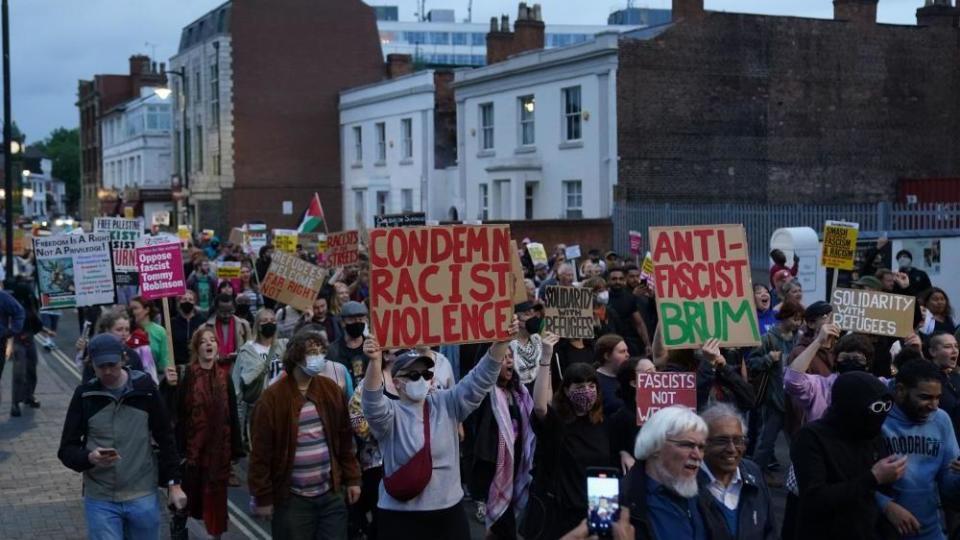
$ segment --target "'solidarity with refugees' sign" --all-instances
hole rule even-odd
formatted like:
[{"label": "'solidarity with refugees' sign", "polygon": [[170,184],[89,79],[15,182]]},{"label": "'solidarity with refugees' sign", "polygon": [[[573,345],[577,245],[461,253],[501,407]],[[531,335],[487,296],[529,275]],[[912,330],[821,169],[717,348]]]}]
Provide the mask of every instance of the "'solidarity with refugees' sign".
[{"label": "'solidarity with refugees' sign", "polygon": [[831,293],[831,303],[833,307],[833,320],[842,330],[884,336],[907,337],[914,332],[913,322],[916,298],[912,296],[900,295],[883,292],[837,288]]},{"label": "'solidarity with refugees' sign", "polygon": [[545,288],[544,299],[544,331],[553,333],[563,338],[574,339],[590,339],[594,338],[593,317],[593,306],[594,294],[592,290],[576,287],[550,286]]},{"label": "'solidarity with refugees' sign", "polygon": [[110,247],[110,233],[83,233],[81,234],[64,234],[33,238],[37,264],[37,276],[41,307],[55,309],[80,307],[114,303],[115,294]]}]

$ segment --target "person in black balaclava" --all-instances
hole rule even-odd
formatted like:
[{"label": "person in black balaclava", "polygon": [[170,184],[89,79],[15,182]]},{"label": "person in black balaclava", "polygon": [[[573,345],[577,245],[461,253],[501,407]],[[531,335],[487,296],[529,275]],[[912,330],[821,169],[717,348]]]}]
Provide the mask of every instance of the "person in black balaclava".
[{"label": "person in black balaclava", "polygon": [[832,401],[823,418],[808,424],[799,431],[791,449],[791,458],[794,464],[799,492],[799,504],[794,538],[816,538],[873,539],[895,534],[888,521],[881,516],[875,497],[875,492],[888,487],[905,473],[906,456],[887,455],[880,431],[893,403],[891,391],[878,379],[862,370],[839,375],[832,388]]}]

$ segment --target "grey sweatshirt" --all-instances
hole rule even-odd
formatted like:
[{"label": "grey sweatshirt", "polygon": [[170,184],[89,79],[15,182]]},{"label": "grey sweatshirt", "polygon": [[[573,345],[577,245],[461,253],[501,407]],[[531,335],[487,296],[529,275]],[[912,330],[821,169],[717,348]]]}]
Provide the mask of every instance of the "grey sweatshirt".
[{"label": "grey sweatshirt", "polygon": [[[462,380],[451,389],[433,392],[426,399],[430,405],[431,450],[433,469],[430,482],[420,495],[407,502],[397,501],[387,494],[381,481],[379,489],[379,508],[398,511],[426,511],[446,509],[458,504],[464,496],[461,485],[458,424],[477,408],[495,385],[501,366],[487,354]],[[382,387],[374,391],[364,389],[362,396],[362,411],[383,454],[384,474],[390,475],[406,462],[423,447],[423,428],[422,405],[385,398]]]}]

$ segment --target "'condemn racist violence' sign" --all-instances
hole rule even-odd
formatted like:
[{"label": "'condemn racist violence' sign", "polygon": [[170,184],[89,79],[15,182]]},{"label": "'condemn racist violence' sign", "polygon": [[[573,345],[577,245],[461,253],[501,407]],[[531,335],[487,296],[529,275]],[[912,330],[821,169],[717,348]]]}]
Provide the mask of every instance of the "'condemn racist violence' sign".
[{"label": "'condemn racist violence' sign", "polygon": [[577,287],[550,286],[545,288],[544,300],[544,331],[551,332],[563,338],[574,339],[590,339],[594,338],[593,319],[593,304],[594,294],[592,290]]},{"label": "'condemn racist violence' sign", "polygon": [[179,243],[161,243],[163,244],[147,245],[136,248],[136,254],[141,296],[148,300],[181,295],[185,293],[185,280],[181,252]]},{"label": "'condemn racist violence' sign", "polygon": [[654,249],[652,254],[657,292],[657,304],[665,347],[672,349],[696,348],[711,338],[718,338],[723,346],[754,346],[760,343],[760,335],[755,311],[746,237],[742,225],[706,225],[679,227],[651,227],[649,237]]},{"label": "'condemn racist violence' sign", "polygon": [[838,288],[831,293],[831,303],[833,307],[833,322],[843,330],[884,336],[907,337],[913,333],[913,323],[916,297],[873,291]]},{"label": "'condemn racist violence' sign", "polygon": [[371,265],[370,298],[373,331],[384,348],[494,341],[505,339],[513,314],[510,239],[509,226],[454,226],[377,229],[371,230],[369,252]]}]

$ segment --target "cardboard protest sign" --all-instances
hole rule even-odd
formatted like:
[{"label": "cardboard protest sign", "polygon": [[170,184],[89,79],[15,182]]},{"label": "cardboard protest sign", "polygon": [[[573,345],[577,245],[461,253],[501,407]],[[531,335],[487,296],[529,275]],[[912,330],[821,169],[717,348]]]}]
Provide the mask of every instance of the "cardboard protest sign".
[{"label": "cardboard protest sign", "polygon": [[191,231],[189,227],[185,225],[178,225],[177,235],[181,243],[183,248],[185,249],[189,246],[191,239]]},{"label": "cardboard protest sign", "polygon": [[496,341],[506,339],[513,312],[511,281],[510,229],[505,225],[483,226],[453,225],[452,226],[376,229],[370,231],[370,300],[373,331],[384,348]]},{"label": "cardboard protest sign", "polygon": [[833,268],[843,270],[854,270],[854,260],[857,248],[858,224],[838,221],[827,221],[824,228],[822,254],[822,265],[826,268]]},{"label": "cardboard protest sign", "polygon": [[833,309],[833,322],[843,330],[876,335],[898,337],[908,337],[914,332],[913,321],[916,298],[912,296],[900,295],[883,292],[837,288],[832,291],[831,302]]},{"label": "cardboard protest sign", "polygon": [[186,283],[180,247],[179,243],[165,243],[155,244],[145,240],[136,250],[141,295],[147,300],[153,300],[168,297],[182,295],[186,289]]},{"label": "cardboard protest sign", "polygon": [[110,243],[112,254],[114,279],[117,286],[137,285],[138,283],[135,249],[138,241],[143,234],[144,226],[142,219],[131,219],[104,217],[94,218],[94,231],[108,233],[111,239]]},{"label": "cardboard protest sign", "polygon": [[542,243],[534,243],[532,242],[527,244],[527,251],[534,265],[539,264],[548,264],[548,257],[545,249]]},{"label": "cardboard protest sign", "polygon": [[110,247],[110,234],[103,232],[62,234],[33,238],[36,261],[36,271],[41,307],[56,309],[80,307],[114,303],[115,294]]},{"label": "cardboard protest sign", "polygon": [[543,300],[544,304],[544,331],[553,333],[562,338],[575,339],[594,339],[593,316],[593,305],[594,295],[593,290],[577,287],[549,286],[545,288]]},{"label": "cardboard protest sign", "polygon": [[400,227],[405,227],[426,226],[426,220],[425,213],[420,212],[416,213],[395,214],[387,215],[376,215],[374,218],[375,227],[379,228]]},{"label": "cardboard protest sign", "polygon": [[297,242],[305,253],[312,254],[318,254],[324,253],[327,236],[325,233],[299,233],[297,237]]},{"label": "cardboard protest sign", "polygon": [[520,259],[517,245],[515,240],[510,240],[511,252],[512,300],[514,304],[522,303],[527,301],[527,296],[526,287],[524,281],[524,275],[522,263]]},{"label": "cardboard protest sign", "polygon": [[342,267],[356,264],[359,260],[359,235],[357,231],[346,231],[344,232],[329,234],[327,238],[327,248],[325,252],[326,260],[331,267]]},{"label": "cardboard protest sign", "polygon": [[245,225],[246,233],[244,247],[244,251],[252,256],[257,257],[259,256],[260,249],[268,243],[268,237],[267,226],[264,224],[251,223]]},{"label": "cardboard protest sign", "polygon": [[216,274],[218,279],[224,280],[227,279],[236,279],[240,277],[241,269],[241,261],[223,261],[218,264]]},{"label": "cardboard protest sign", "polygon": [[668,349],[698,348],[710,338],[718,338],[724,347],[743,347],[760,345],[760,336],[754,303],[747,242],[742,225],[705,225],[678,227],[651,227],[649,237],[654,249],[652,253],[657,290],[657,305],[664,343]]},{"label": "cardboard protest sign", "polygon": [[664,408],[675,405],[682,405],[695,410],[697,406],[696,387],[696,374],[692,372],[657,372],[653,373],[638,373],[636,389],[637,423],[642,426],[654,413]]},{"label": "cardboard protest sign", "polygon": [[326,272],[323,268],[292,255],[281,252],[275,252],[272,258],[270,266],[261,284],[261,293],[265,296],[303,311],[310,310],[326,277]]},{"label": "cardboard protest sign", "polygon": [[579,245],[572,245],[565,248],[565,256],[567,260],[579,259],[581,256],[581,250]]},{"label": "cardboard protest sign", "polygon": [[233,227],[228,238],[228,242],[235,245],[243,246],[245,238],[244,237],[244,230],[241,228]]},{"label": "cardboard protest sign", "polygon": [[642,251],[642,246],[643,240],[642,233],[636,231],[631,230],[628,234],[629,234],[630,248],[630,253],[635,256],[639,256]]},{"label": "cardboard protest sign", "polygon": [[296,230],[278,229],[274,229],[273,233],[274,237],[274,244],[277,251],[288,253],[296,253],[296,248],[298,240],[298,233]]}]

